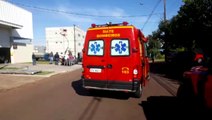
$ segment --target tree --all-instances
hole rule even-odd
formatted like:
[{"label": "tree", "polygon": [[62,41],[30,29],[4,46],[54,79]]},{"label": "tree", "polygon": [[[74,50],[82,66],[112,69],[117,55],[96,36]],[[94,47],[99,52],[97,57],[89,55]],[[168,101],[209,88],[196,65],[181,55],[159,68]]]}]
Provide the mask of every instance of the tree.
[{"label": "tree", "polygon": [[159,58],[161,55],[160,51],[161,49],[162,43],[156,38],[154,38],[155,35],[154,34],[153,32],[153,36],[151,35],[148,36],[148,45],[147,49],[149,57],[151,54],[154,54],[154,57]]},{"label": "tree", "polygon": [[160,39],[158,40],[161,40],[165,42],[165,46],[164,44],[166,50],[179,48],[182,47],[186,50],[188,51],[190,50],[194,50],[195,48],[199,48],[203,50],[206,55],[212,57],[212,48],[209,42],[210,39],[212,39],[212,9],[212,0],[183,0],[185,4],[182,6],[178,12],[178,14],[171,19],[166,21],[161,21],[158,27],[158,29],[154,35]]}]

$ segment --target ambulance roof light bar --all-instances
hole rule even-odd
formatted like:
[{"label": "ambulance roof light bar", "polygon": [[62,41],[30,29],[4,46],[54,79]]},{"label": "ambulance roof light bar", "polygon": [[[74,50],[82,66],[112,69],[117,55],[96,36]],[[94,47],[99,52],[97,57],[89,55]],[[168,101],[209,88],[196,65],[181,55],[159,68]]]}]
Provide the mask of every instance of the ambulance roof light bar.
[{"label": "ambulance roof light bar", "polygon": [[125,21],[124,22],[115,24],[112,24],[112,22],[109,22],[105,24],[99,25],[93,24],[95,23],[91,24],[92,29],[93,28],[100,27],[113,26],[127,26],[129,23]]}]

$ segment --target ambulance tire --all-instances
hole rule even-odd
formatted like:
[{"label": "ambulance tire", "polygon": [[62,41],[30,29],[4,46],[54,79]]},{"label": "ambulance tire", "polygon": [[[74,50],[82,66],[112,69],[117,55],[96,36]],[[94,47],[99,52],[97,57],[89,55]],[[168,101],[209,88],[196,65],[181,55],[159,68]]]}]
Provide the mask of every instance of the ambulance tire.
[{"label": "ambulance tire", "polygon": [[140,84],[139,86],[135,92],[134,94],[135,98],[140,98],[142,94],[142,86]]}]

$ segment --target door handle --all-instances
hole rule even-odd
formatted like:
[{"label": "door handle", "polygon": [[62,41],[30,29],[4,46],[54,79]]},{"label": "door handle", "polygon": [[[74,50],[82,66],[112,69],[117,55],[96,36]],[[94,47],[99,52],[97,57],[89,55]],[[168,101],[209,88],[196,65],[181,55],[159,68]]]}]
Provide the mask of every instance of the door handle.
[{"label": "door handle", "polygon": [[109,64],[108,63],[107,68],[111,69],[112,68],[112,64]]}]

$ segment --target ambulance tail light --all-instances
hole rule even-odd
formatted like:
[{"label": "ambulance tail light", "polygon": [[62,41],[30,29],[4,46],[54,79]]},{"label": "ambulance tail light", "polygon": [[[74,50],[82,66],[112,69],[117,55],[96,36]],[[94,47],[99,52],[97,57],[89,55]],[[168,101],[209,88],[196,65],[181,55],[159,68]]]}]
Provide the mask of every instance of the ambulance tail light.
[{"label": "ambulance tail light", "polygon": [[129,23],[125,21],[121,24],[125,25],[123,26],[127,26]]},{"label": "ambulance tail light", "polygon": [[91,27],[94,28],[96,27],[96,24],[91,24]]},{"label": "ambulance tail light", "polygon": [[133,71],[133,78],[137,78],[138,76],[138,69],[135,68]]}]

